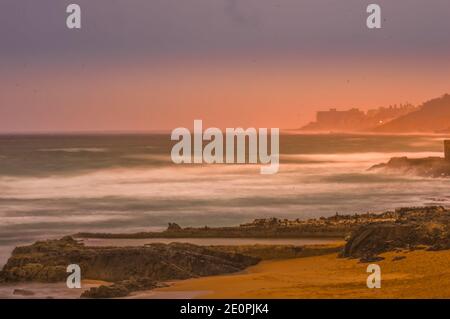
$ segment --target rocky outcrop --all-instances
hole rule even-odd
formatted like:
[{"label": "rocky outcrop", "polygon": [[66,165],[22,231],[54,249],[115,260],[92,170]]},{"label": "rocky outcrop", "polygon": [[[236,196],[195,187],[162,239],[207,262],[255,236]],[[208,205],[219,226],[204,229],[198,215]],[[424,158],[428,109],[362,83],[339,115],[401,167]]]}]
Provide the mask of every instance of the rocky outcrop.
[{"label": "rocky outcrop", "polygon": [[437,207],[411,208],[397,209],[394,215],[396,219],[388,222],[374,223],[362,226],[350,236],[341,254],[342,257],[353,257],[368,260],[381,253],[400,248],[405,249],[413,249],[419,246],[427,246],[429,250],[450,249],[450,211],[441,206]]},{"label": "rocky outcrop", "polygon": [[416,237],[415,230],[415,226],[411,225],[397,225],[388,223],[386,224],[375,224],[363,226],[350,237],[345,246],[342,255],[345,257],[368,257],[400,247],[404,247],[406,248],[419,242]]},{"label": "rocky outcrop", "polygon": [[273,218],[256,219],[251,222],[236,226],[224,227],[189,227],[183,228],[174,223],[169,223],[169,227],[165,231],[159,232],[119,233],[79,233],[73,236],[79,238],[114,238],[119,239],[132,238],[136,239],[153,238],[341,238],[343,239],[358,227],[374,221],[385,221],[393,218],[388,214],[379,214],[367,213],[363,214],[343,215],[337,213],[330,217],[323,217],[305,220],[297,219],[293,220]]},{"label": "rocky outcrop", "polygon": [[137,291],[149,290],[155,288],[159,286],[155,281],[149,278],[140,278],[136,279],[135,278],[123,281],[115,283],[111,285],[102,285],[98,287],[94,287],[82,293],[81,298],[118,298],[127,296],[131,293]]},{"label": "rocky outcrop", "polygon": [[35,293],[32,291],[24,289],[14,289],[13,294],[13,295],[20,296],[33,296]]},{"label": "rocky outcrop", "polygon": [[146,285],[152,286],[154,282],[236,272],[257,263],[260,259],[239,254],[220,251],[209,248],[188,244],[175,243],[169,244],[152,244],[141,247],[87,247],[70,237],[65,237],[59,240],[40,241],[28,246],[17,247],[0,273],[0,281],[7,282],[23,282],[27,281],[50,282],[66,281],[67,276],[66,269],[69,264],[78,264],[82,270],[82,279],[91,279],[117,283],[113,286],[88,293],[92,295],[111,294],[117,295]]},{"label": "rocky outcrop", "polygon": [[260,244],[250,245],[241,245],[219,246],[212,246],[218,250],[233,253],[238,253],[243,255],[255,257],[264,260],[280,259],[301,258],[331,254],[340,252],[342,250],[343,246],[341,242],[337,242],[334,244],[316,245],[318,244],[301,246],[289,245],[282,245],[272,244],[264,245]]},{"label": "rocky outcrop", "polygon": [[415,175],[425,177],[434,177],[432,178],[446,177],[444,178],[450,177],[450,161],[440,157],[434,157],[411,159],[407,157],[394,157],[389,160],[389,162],[375,165],[368,169],[370,170],[374,170],[404,174]]},{"label": "rocky outcrop", "polygon": [[167,231],[178,231],[183,229],[176,223],[169,223],[168,226]]}]

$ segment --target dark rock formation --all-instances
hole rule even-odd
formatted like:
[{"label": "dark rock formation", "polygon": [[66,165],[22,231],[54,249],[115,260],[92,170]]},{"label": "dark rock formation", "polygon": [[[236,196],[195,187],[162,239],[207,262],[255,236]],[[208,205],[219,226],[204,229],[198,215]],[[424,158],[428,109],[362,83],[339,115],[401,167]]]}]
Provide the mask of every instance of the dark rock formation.
[{"label": "dark rock formation", "polygon": [[340,243],[333,245],[328,244],[322,245],[306,245],[302,246],[288,245],[279,245],[273,244],[263,245],[259,244],[251,245],[241,245],[219,246],[212,246],[214,249],[231,253],[237,253],[258,258],[262,260],[281,259],[300,258],[330,254],[342,251],[343,247]]},{"label": "dark rock formation", "polygon": [[405,257],[407,256],[396,256],[392,258],[392,261],[399,261],[407,258]]},{"label": "dark rock formation", "polygon": [[33,296],[35,293],[33,291],[22,289],[14,289],[13,294],[13,295],[26,296]]},{"label": "dark rock formation", "polygon": [[138,291],[149,290],[158,287],[157,283],[153,280],[149,278],[140,278],[136,279],[134,278],[132,279],[118,282],[111,285],[102,285],[98,287],[91,288],[91,289],[84,292],[81,296],[83,298],[116,298],[128,296],[132,292]]},{"label": "dark rock formation", "polygon": [[360,263],[371,263],[380,261],[385,259],[385,258],[378,256],[368,255],[361,258],[360,259]]},{"label": "dark rock formation", "polygon": [[395,218],[393,221],[374,223],[362,226],[351,235],[346,244],[341,254],[342,257],[353,257],[360,258],[367,260],[381,253],[394,250],[400,248],[413,249],[418,246],[423,245],[430,247],[430,249],[450,249],[450,211],[442,207],[438,206],[436,207],[412,208],[404,208],[396,210],[394,214]]},{"label": "dark rock formation", "polygon": [[384,221],[392,217],[387,214],[377,214],[367,213],[365,214],[343,215],[337,214],[328,218],[322,217],[314,219],[303,220],[297,219],[293,220],[273,218],[257,219],[249,223],[228,227],[190,227],[182,228],[174,223],[169,223],[169,227],[165,231],[159,232],[122,233],[79,233],[73,236],[80,238],[136,238],[140,239],[147,238],[341,238],[343,239],[359,226],[376,221]]},{"label": "dark rock formation", "polygon": [[195,245],[177,243],[167,244],[152,244],[141,247],[87,247],[70,237],[65,237],[59,240],[39,241],[29,246],[17,247],[0,273],[0,282],[21,282],[25,281],[54,282],[65,281],[67,277],[66,268],[69,264],[78,264],[82,270],[82,279],[92,279],[118,283],[109,289],[102,288],[98,291],[91,292],[91,294],[118,294],[126,288],[129,292],[134,287],[140,287],[151,282],[188,278],[229,273],[239,271],[257,263],[260,259],[238,254],[219,251]]},{"label": "dark rock formation", "polygon": [[375,165],[368,169],[371,170],[379,170],[396,173],[405,174],[415,175],[425,177],[431,177],[435,178],[442,177],[450,177],[450,162],[444,158],[438,157],[432,157],[424,158],[412,159],[405,157],[394,157],[389,160],[389,162]]},{"label": "dark rock formation", "polygon": [[402,247],[412,243],[416,243],[416,239],[411,237],[415,236],[414,231],[415,228],[411,225],[399,225],[388,223],[384,224],[375,224],[364,226],[362,227],[351,236],[344,248],[343,255],[345,257],[363,257],[368,258],[369,256],[373,256],[383,252],[391,250],[397,247]]},{"label": "dark rock formation", "polygon": [[168,226],[167,231],[178,231],[182,229],[177,223],[169,223]]}]

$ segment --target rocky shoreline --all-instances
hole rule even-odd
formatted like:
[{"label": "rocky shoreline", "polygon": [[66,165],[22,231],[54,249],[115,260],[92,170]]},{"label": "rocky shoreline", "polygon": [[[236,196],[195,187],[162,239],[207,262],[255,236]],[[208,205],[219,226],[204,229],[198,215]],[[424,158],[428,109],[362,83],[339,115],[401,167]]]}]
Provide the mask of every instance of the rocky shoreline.
[{"label": "rocky shoreline", "polygon": [[385,252],[401,249],[405,249],[412,250],[417,249],[440,250],[450,249],[450,210],[440,206],[433,206],[431,207],[402,208],[395,211],[393,220],[384,222],[372,223],[363,226],[358,229],[348,238],[345,246],[341,254],[342,257],[346,257],[361,258],[362,261],[369,261],[379,259],[378,255]]},{"label": "rocky shoreline", "polygon": [[89,297],[121,297],[138,290],[149,289],[156,287],[158,282],[237,272],[259,262],[258,258],[234,253],[230,253],[199,246],[175,243],[171,244],[153,244],[142,247],[87,247],[70,237],[65,237],[58,240],[39,241],[31,245],[15,248],[10,258],[0,273],[0,282],[6,283],[21,282],[61,282],[66,280],[67,276],[66,269],[69,264],[78,264],[82,270],[83,278],[92,279],[113,283],[113,285],[90,289],[84,296]]},{"label": "rocky shoreline", "polygon": [[450,177],[450,161],[446,159],[439,157],[433,157],[412,159],[407,157],[395,157],[390,159],[387,163],[383,163],[372,166],[368,171],[377,171],[390,172],[400,174],[407,174],[419,176],[423,177],[440,178],[446,178]]},{"label": "rocky shoreline", "polygon": [[[63,282],[67,279],[66,267],[70,264],[80,264],[84,278],[108,283],[85,291],[81,297],[97,298],[124,297],[135,291],[149,290],[160,286],[168,281],[239,272],[266,259],[283,259],[327,255],[338,252],[341,258],[356,258],[363,262],[372,262],[382,259],[379,255],[389,251],[426,249],[435,251],[450,249],[450,210],[440,206],[403,208],[378,214],[341,215],[304,221],[295,220],[261,219],[233,228],[233,235],[237,235],[240,229],[246,235],[266,231],[267,236],[283,234],[305,235],[300,230],[315,228],[326,234],[339,232],[347,235],[345,246],[329,245],[305,247],[286,245],[202,246],[182,243],[160,244],[149,244],[144,246],[122,247],[89,247],[71,237],[67,237],[57,240],[40,241],[28,246],[17,247],[0,273],[0,283],[45,282]],[[171,223],[167,233],[195,234],[205,232],[209,235],[218,232],[216,228],[189,228],[185,229]],[[129,236],[129,234],[97,234],[97,236]]]},{"label": "rocky shoreline", "polygon": [[327,218],[323,217],[313,219],[303,220],[297,219],[293,220],[273,218],[257,219],[251,222],[237,226],[227,227],[187,227],[183,228],[175,223],[169,223],[168,228],[161,232],[119,233],[79,233],[72,236],[76,238],[103,239],[137,239],[160,238],[275,238],[330,238],[343,239],[359,227],[371,222],[379,222],[392,220],[391,213],[379,214],[370,213],[349,215],[341,215],[337,213],[335,215]]},{"label": "rocky shoreline", "polygon": [[407,157],[393,157],[386,163],[380,163],[369,168],[369,171],[380,171],[389,173],[404,174],[415,175],[423,177],[440,178],[446,178],[450,177],[450,140],[444,140],[444,157],[409,158]]}]

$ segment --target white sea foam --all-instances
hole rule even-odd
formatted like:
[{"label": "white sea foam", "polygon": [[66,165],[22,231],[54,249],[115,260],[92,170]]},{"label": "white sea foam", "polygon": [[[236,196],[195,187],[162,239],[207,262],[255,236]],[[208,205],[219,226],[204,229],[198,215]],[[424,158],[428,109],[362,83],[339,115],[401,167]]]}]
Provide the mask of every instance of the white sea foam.
[{"label": "white sea foam", "polygon": [[[373,158],[382,158],[381,154],[371,153],[367,154],[348,154],[343,156],[334,154],[296,155],[292,157],[319,161],[312,164],[300,164],[294,163],[282,164],[279,174],[272,176],[259,176],[257,165],[214,165],[192,166],[166,166],[150,168],[118,169],[106,169],[74,176],[26,177],[0,177],[0,198],[33,200],[80,199],[104,198],[108,202],[108,197],[155,200],[202,200],[206,201],[272,197],[283,198],[287,196],[304,196],[318,194],[337,193],[350,195],[354,192],[370,191],[374,187],[383,185],[392,181],[381,179],[364,183],[364,179],[373,175],[360,168],[368,168],[367,162],[378,162]],[[360,174],[360,182],[346,181],[347,177],[333,181],[333,177],[340,174]],[[402,181],[406,184],[411,177],[403,177]],[[427,157],[435,153],[426,153]],[[422,181],[427,179],[415,178]]]},{"label": "white sea foam", "polygon": [[71,153],[88,152],[97,153],[101,152],[105,152],[108,150],[104,148],[97,148],[91,147],[93,148],[55,148],[41,149],[38,151],[47,152],[64,152]]},{"label": "white sea foam", "polygon": [[285,154],[281,156],[282,161],[284,159],[306,160],[320,162],[344,162],[357,164],[360,163],[377,163],[388,160],[393,157],[403,157],[405,156],[411,158],[434,157],[441,157],[443,156],[442,152],[368,152],[364,153],[344,153],[322,154]]},{"label": "white sea foam", "polygon": [[85,224],[89,224],[100,221],[104,222],[117,220],[121,220],[125,221],[133,218],[129,215],[120,215],[100,213],[94,214],[83,214],[67,216],[68,215],[54,216],[18,216],[2,217],[0,220],[0,225],[3,226],[21,225],[28,224],[51,223],[62,223],[70,221],[70,223]]},{"label": "white sea foam", "polygon": [[[76,231],[141,231],[173,221],[185,225],[215,225],[234,224],[254,218],[275,216],[279,217],[296,218],[332,215],[337,211],[341,213],[353,213],[384,210],[402,206],[448,203],[448,191],[450,181],[409,176],[387,175],[365,170],[374,164],[387,161],[392,157],[407,156],[413,158],[443,155],[439,152],[431,152],[429,146],[417,147],[421,152],[413,152],[409,146],[401,146],[409,152],[363,152],[326,154],[319,151],[331,151],[326,147],[317,150],[318,154],[282,154],[279,174],[272,175],[259,175],[259,165],[204,165],[146,164],[145,160],[166,161],[170,155],[158,154],[132,153],[124,157],[145,161],[137,166],[118,167],[121,160],[94,170],[86,170],[83,163],[71,170],[61,172],[56,170],[43,174],[0,175],[0,238],[11,238],[20,234],[31,234],[37,236],[72,233]],[[89,150],[94,152],[106,149],[100,148],[49,148],[53,151],[62,150],[69,154]],[[353,137],[352,143],[364,143],[364,137]],[[49,154],[49,158],[54,160],[57,154]],[[59,160],[52,163],[59,165]]]}]

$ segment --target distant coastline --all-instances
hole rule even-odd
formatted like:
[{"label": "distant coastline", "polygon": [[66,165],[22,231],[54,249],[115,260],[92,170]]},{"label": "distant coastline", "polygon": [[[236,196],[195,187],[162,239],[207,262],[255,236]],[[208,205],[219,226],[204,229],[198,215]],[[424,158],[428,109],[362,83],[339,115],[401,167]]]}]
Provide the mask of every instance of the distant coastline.
[{"label": "distant coastline", "polygon": [[450,94],[445,94],[440,97],[432,99],[418,106],[414,106],[409,103],[369,110],[365,112],[357,108],[353,108],[346,110],[339,110],[332,108],[328,111],[318,111],[316,117],[316,121],[310,123],[300,128],[299,131],[312,132],[361,132],[384,133],[439,133],[446,134],[450,133]]}]

